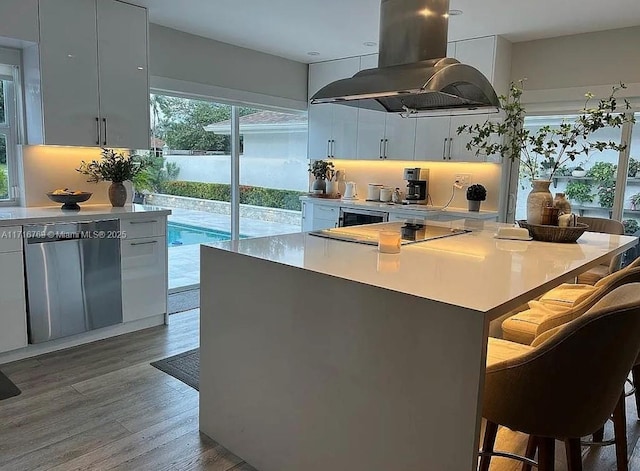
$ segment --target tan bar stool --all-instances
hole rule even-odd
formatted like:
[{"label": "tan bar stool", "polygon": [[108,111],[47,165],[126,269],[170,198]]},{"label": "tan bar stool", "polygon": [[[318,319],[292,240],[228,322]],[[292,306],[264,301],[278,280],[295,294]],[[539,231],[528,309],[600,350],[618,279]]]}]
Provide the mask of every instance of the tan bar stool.
[{"label": "tan bar stool", "polygon": [[[538,471],[554,471],[555,438],[566,442],[569,471],[582,471],[580,437],[592,434],[606,422],[614,409],[619,413],[623,401],[620,396],[626,377],[633,366],[640,350],[640,284],[632,283],[620,287],[607,294],[583,315],[566,324],[536,346],[507,346],[506,341],[490,339],[484,393],[483,416],[488,420],[480,462],[480,471],[488,471],[499,424],[533,436],[539,448]],[[496,344],[501,344],[500,355],[506,356],[505,347],[522,352],[504,360],[496,359]],[[621,445],[617,455],[623,454],[626,465],[626,447]],[[595,359],[587,364],[579,359],[588,356]],[[595,381],[599,386],[597,390],[591,387]],[[502,456],[510,454],[496,453]]]}]

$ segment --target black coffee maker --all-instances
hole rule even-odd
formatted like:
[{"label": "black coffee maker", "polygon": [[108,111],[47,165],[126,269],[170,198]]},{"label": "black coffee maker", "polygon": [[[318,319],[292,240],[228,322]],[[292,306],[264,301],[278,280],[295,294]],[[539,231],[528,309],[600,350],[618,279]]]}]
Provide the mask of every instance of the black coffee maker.
[{"label": "black coffee maker", "polygon": [[404,168],[404,179],[408,181],[406,196],[402,203],[409,204],[427,204],[428,188],[428,179],[429,171],[428,169],[414,168]]}]

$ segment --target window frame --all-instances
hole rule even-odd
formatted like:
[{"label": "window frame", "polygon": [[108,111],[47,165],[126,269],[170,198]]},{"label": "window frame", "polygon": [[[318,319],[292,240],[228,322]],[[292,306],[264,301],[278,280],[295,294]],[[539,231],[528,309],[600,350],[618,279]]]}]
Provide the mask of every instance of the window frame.
[{"label": "window frame", "polygon": [[0,133],[6,137],[8,192],[8,199],[0,199],[0,207],[13,206],[19,204],[19,178],[17,154],[20,134],[22,130],[19,111],[21,106],[20,57],[19,51],[7,50],[0,47],[0,59],[1,65],[11,68],[11,74],[0,72],[0,78],[4,83],[3,87],[5,107],[5,121],[0,124]]}]

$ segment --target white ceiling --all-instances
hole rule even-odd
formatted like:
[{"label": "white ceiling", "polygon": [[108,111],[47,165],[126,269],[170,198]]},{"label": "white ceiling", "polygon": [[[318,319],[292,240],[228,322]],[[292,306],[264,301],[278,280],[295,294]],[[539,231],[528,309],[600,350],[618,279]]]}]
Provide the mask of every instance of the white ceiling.
[{"label": "white ceiling", "polygon": [[[379,8],[380,0],[127,0],[148,7],[151,22],[205,37],[303,62],[313,62],[377,52],[377,47],[367,47],[362,44],[368,41],[378,42]],[[464,15],[450,18],[449,40],[466,39],[485,35],[500,34],[513,42],[640,25],[640,0],[451,0],[451,8],[463,10]],[[317,51],[321,55],[309,56],[308,51]]]}]

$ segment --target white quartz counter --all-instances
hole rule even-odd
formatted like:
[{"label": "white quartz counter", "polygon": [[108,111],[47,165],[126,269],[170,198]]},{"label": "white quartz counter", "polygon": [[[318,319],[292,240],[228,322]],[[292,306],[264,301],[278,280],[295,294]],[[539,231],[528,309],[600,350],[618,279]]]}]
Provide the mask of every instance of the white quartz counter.
[{"label": "white quartz counter", "polygon": [[26,224],[45,223],[57,221],[81,221],[91,219],[114,217],[121,219],[130,219],[146,214],[155,214],[159,216],[165,216],[170,214],[171,210],[133,204],[118,208],[107,205],[97,205],[83,204],[80,211],[66,211],[61,210],[61,205],[41,207],[0,207],[0,227],[17,226]]},{"label": "white quartz counter", "polygon": [[477,212],[466,210],[468,209],[450,207],[443,209],[440,207],[429,205],[407,205],[361,200],[348,200],[324,198],[317,198],[304,196],[299,199],[307,203],[327,206],[336,206],[348,208],[359,208],[386,211],[405,215],[408,217],[417,217],[430,218],[434,215],[441,214],[463,218],[491,220],[495,220],[498,215],[497,211],[486,211],[482,210]]},{"label": "white quartz counter", "polygon": [[[501,240],[494,238],[498,223],[461,220],[434,224],[471,228],[474,232],[403,246],[399,255],[380,254],[375,246],[326,239],[303,233],[209,244],[203,250],[213,247],[293,267],[312,271],[482,312],[503,312],[509,306],[515,307],[563,281],[568,281],[581,272],[604,261],[614,253],[619,253],[635,245],[638,238],[586,232],[575,244],[566,244],[529,241]],[[367,231],[375,230],[377,224],[343,229]]]}]

